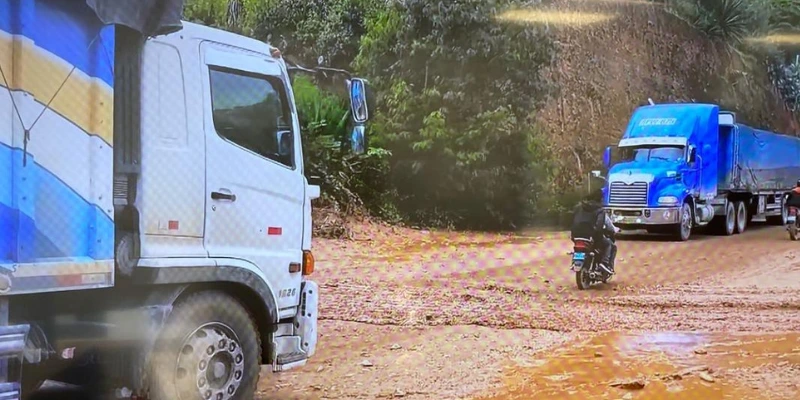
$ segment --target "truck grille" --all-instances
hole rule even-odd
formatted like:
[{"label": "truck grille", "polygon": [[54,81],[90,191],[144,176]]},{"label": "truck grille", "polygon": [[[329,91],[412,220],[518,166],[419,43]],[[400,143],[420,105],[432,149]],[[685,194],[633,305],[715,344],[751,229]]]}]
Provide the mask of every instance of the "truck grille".
[{"label": "truck grille", "polygon": [[630,206],[647,206],[648,190],[648,184],[645,182],[635,182],[631,184],[626,184],[622,182],[612,182],[610,185],[609,204],[613,205]]}]

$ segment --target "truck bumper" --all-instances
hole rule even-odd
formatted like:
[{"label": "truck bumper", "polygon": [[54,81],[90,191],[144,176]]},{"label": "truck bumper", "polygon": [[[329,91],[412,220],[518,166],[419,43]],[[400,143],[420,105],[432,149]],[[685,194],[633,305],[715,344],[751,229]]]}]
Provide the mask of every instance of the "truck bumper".
[{"label": "truck bumper", "polygon": [[273,338],[273,343],[275,358],[272,363],[274,372],[286,371],[305,365],[308,359],[314,355],[318,338],[318,318],[319,288],[315,281],[304,281],[301,288],[300,301],[297,313],[292,322],[279,324]]},{"label": "truck bumper", "polygon": [[667,225],[679,223],[680,208],[676,207],[640,208],[630,208],[607,207],[603,208],[610,214],[612,220],[616,225],[625,226],[644,226]]}]

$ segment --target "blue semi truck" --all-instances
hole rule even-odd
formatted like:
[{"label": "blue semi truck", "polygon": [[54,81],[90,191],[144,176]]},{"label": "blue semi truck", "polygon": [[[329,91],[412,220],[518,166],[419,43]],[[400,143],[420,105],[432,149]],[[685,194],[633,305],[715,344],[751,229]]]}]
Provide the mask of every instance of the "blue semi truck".
[{"label": "blue semi truck", "polygon": [[621,230],[646,230],[650,233],[667,233],[682,241],[688,240],[694,228],[708,226],[724,236],[741,233],[754,218],[765,218],[769,224],[784,225],[787,219],[786,196],[800,177],[800,138],[793,137],[757,129],[737,123],[735,113],[722,111],[717,104],[665,104],[642,106],[635,110],[618,145],[606,147],[603,159],[607,172],[606,183],[603,189],[603,206]]}]

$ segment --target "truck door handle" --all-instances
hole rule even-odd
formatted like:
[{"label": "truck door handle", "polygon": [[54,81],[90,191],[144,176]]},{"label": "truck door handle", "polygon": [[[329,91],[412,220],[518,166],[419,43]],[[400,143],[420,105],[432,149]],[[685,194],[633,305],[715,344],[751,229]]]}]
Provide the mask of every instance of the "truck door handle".
[{"label": "truck door handle", "polygon": [[216,191],[212,191],[214,192],[211,192],[211,199],[214,200],[223,200],[236,201],[236,197],[234,194],[226,193]]}]

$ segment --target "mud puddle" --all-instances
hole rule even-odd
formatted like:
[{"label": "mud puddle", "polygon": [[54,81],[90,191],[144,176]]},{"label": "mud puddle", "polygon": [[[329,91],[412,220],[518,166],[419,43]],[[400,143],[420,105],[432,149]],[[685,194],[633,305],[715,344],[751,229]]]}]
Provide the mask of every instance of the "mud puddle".
[{"label": "mud puddle", "polygon": [[642,334],[607,333],[579,345],[557,352],[552,357],[534,360],[527,365],[517,365],[505,370],[502,389],[494,395],[480,398],[486,400],[536,399],[708,399],[800,399],[798,372],[800,374],[800,334],[711,334],[668,332]]}]

